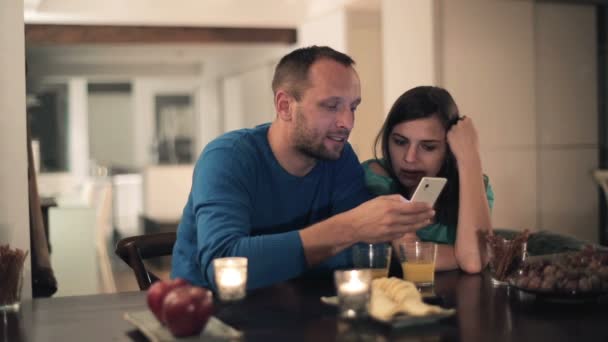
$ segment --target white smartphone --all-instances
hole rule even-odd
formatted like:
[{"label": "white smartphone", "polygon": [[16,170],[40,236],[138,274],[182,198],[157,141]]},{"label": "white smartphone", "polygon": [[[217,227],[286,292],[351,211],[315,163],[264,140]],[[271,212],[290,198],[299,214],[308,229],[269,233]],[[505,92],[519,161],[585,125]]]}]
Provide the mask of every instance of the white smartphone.
[{"label": "white smartphone", "polygon": [[435,203],[444,187],[447,182],[447,179],[442,177],[423,177],[420,182],[415,191],[411,199],[412,202],[424,202],[434,206]]}]

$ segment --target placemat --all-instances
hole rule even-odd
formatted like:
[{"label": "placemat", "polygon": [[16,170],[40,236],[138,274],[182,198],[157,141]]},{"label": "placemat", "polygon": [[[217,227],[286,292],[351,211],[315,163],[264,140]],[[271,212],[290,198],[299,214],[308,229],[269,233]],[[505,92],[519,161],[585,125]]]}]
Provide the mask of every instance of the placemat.
[{"label": "placemat", "polygon": [[149,310],[144,310],[133,312],[126,312],[123,318],[136,326],[151,342],[180,341],[233,341],[239,340],[243,336],[242,332],[237,330],[214,317],[210,317],[204,329],[199,336],[192,336],[185,338],[175,338],[170,332],[167,327],[163,326]]}]

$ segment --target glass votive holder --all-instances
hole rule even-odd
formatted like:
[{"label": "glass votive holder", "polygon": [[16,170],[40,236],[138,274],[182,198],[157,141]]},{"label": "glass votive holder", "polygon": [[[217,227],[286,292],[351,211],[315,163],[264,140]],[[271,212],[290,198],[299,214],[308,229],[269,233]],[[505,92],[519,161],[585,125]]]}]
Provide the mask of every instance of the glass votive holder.
[{"label": "glass votive holder", "polygon": [[488,266],[491,282],[493,286],[504,286],[508,285],[507,279],[518,269],[520,264],[527,258],[527,236],[520,235],[520,238],[507,239],[497,235],[492,235],[487,237],[486,242],[486,248],[488,255]]},{"label": "glass votive holder", "polygon": [[220,300],[227,301],[234,301],[242,299],[246,296],[247,270],[247,258],[243,257],[229,257],[225,258],[213,259],[216,286]]},{"label": "glass votive holder", "polygon": [[24,262],[27,257],[28,253],[17,248],[13,249],[8,245],[0,245],[0,312],[18,311],[20,309],[21,293],[23,281],[23,270]]},{"label": "glass votive holder", "polygon": [[334,273],[334,279],[339,301],[339,314],[341,318],[353,319],[367,316],[371,290],[372,273],[370,269],[363,269],[359,270],[336,270]]}]

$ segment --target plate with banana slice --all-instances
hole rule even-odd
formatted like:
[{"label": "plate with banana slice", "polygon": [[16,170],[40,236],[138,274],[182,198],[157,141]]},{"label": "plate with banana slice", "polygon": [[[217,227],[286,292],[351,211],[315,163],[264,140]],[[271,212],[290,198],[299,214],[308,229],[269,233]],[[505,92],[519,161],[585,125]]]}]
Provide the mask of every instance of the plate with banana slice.
[{"label": "plate with banana slice", "polygon": [[[446,309],[439,306],[426,303],[423,299],[423,295],[419,292],[414,283],[394,277],[388,278],[385,277],[372,280],[372,290],[370,302],[368,309],[370,317],[376,321],[396,327],[403,327],[433,323],[445,318],[453,316],[457,310],[453,309]],[[337,296],[331,297],[321,297],[321,301],[329,305],[336,306],[340,304]]]},{"label": "plate with banana slice", "polygon": [[436,305],[431,305],[424,302],[421,294],[413,283],[394,277],[389,278],[380,278],[372,281],[372,292],[369,307],[369,313],[372,318],[380,322],[389,324],[395,327],[402,327],[432,323],[455,314],[455,309],[446,309]]}]

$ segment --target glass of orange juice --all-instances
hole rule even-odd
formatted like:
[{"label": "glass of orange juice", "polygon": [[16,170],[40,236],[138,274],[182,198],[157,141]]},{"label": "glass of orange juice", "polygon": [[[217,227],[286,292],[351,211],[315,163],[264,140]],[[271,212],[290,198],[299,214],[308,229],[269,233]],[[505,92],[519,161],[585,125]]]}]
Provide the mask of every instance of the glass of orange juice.
[{"label": "glass of orange juice", "polygon": [[390,261],[392,249],[389,243],[370,244],[364,243],[360,243],[353,246],[352,252],[353,254],[353,264],[355,269],[369,269],[372,275],[372,279],[387,277],[389,272]]},{"label": "glass of orange juice", "polygon": [[411,241],[413,242],[403,242],[399,244],[399,249],[398,254],[402,266],[404,279],[412,282],[419,288],[430,287],[434,286],[435,266],[437,251],[437,244],[430,242]]}]

